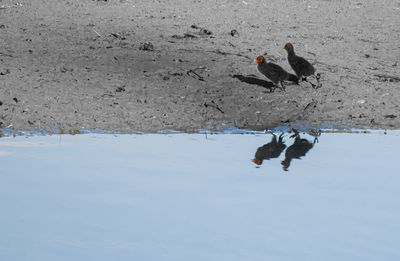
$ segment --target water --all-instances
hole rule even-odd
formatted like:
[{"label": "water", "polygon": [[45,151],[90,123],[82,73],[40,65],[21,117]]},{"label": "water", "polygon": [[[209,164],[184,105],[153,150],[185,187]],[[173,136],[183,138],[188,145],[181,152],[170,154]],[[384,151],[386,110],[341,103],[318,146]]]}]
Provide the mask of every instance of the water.
[{"label": "water", "polygon": [[[18,137],[4,137],[0,139],[0,260],[188,260],[400,260],[400,191],[400,175],[398,169],[398,147],[400,143],[400,132],[390,132],[386,135],[378,131],[369,134],[325,133],[319,136],[300,133],[297,137],[284,133],[281,144],[276,132],[276,143],[269,143],[275,139],[272,134],[162,134],[128,135],[95,134]],[[253,163],[258,148],[263,147],[263,160],[261,165]]]}]

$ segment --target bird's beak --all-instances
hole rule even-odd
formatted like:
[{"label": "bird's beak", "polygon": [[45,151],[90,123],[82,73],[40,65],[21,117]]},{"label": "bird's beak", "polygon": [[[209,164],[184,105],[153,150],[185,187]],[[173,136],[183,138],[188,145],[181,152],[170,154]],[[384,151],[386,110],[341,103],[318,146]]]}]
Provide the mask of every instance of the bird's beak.
[{"label": "bird's beak", "polygon": [[258,165],[261,165],[262,162],[260,162],[262,161],[256,158],[255,158],[251,160],[253,161],[252,162]]},{"label": "bird's beak", "polygon": [[286,45],[282,48],[286,50],[287,50]]},{"label": "bird's beak", "polygon": [[258,64],[259,62],[259,60],[258,59],[254,59],[254,62]]}]

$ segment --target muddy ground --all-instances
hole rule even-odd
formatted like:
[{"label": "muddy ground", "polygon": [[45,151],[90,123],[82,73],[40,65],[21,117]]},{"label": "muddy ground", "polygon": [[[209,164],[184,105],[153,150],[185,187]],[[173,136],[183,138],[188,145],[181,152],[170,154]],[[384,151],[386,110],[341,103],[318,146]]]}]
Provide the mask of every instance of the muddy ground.
[{"label": "muddy ground", "polygon": [[[122,0],[95,1],[89,0],[0,0],[0,127],[19,130],[54,128],[67,131],[83,128],[128,131],[136,130],[154,132],[165,129],[189,131],[220,126],[260,129],[297,121],[316,124],[328,124],[384,128],[400,128],[400,122],[400,40],[400,3],[396,1],[369,0],[361,1],[315,0],[245,0],[160,0],[156,1]],[[304,81],[299,85],[287,82],[285,91],[271,88],[268,80],[258,73],[253,59],[262,54],[291,72],[283,45],[287,42],[292,42],[298,54],[311,61],[321,75],[322,88],[316,90]]]}]

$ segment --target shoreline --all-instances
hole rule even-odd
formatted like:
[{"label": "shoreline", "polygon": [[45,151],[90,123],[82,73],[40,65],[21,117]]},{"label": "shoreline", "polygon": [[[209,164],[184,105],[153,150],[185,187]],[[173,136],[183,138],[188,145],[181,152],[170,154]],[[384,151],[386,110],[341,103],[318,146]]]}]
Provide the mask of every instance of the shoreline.
[{"label": "shoreline", "polygon": [[[302,2],[291,0],[282,6],[280,1],[247,1],[245,6],[242,2],[222,1],[211,3],[200,1],[190,3],[174,0],[167,3],[152,1],[141,3],[133,1],[77,1],[43,3],[39,0],[21,1],[21,5],[13,6],[11,0],[2,0],[7,8],[0,10],[0,32],[4,40],[0,52],[0,128],[40,130],[50,125],[67,132],[83,129],[99,129],[126,132],[134,130],[153,133],[167,129],[189,132],[221,126],[233,126],[240,129],[260,130],[295,122],[318,123],[335,125],[400,128],[400,92],[397,60],[400,61],[400,47],[397,43],[399,13],[396,1],[388,1],[384,6],[380,1],[371,0],[361,3],[343,3],[317,0]],[[290,41],[295,47],[296,53],[312,62],[321,76],[322,88],[315,90],[306,83],[286,83],[286,91],[271,91],[270,82],[258,72],[252,59],[267,52],[266,59],[278,64],[291,73],[283,45]],[[272,19],[257,19],[262,15]]]}]

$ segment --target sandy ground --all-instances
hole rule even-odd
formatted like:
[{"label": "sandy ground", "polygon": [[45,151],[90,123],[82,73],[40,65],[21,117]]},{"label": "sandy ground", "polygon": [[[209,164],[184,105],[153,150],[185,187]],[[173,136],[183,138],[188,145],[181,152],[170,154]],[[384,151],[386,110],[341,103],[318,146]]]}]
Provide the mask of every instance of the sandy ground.
[{"label": "sandy ground", "polygon": [[[86,0],[22,0],[18,1],[0,0],[0,128],[31,129],[55,128],[65,132],[82,128],[127,131],[137,130],[153,132],[165,129],[196,131],[200,128],[232,126],[243,128],[261,129],[297,121],[316,124],[328,124],[385,128],[399,128],[400,66],[400,5],[399,1],[381,0],[352,1],[326,0],[267,0],[167,0],[149,1],[127,0],[92,1]],[[287,82],[286,91],[271,89],[268,80],[258,73],[253,59],[262,54],[291,72],[283,45],[287,42],[292,42],[297,53],[313,63],[322,77],[322,88],[315,90],[304,82],[299,85]]]}]

